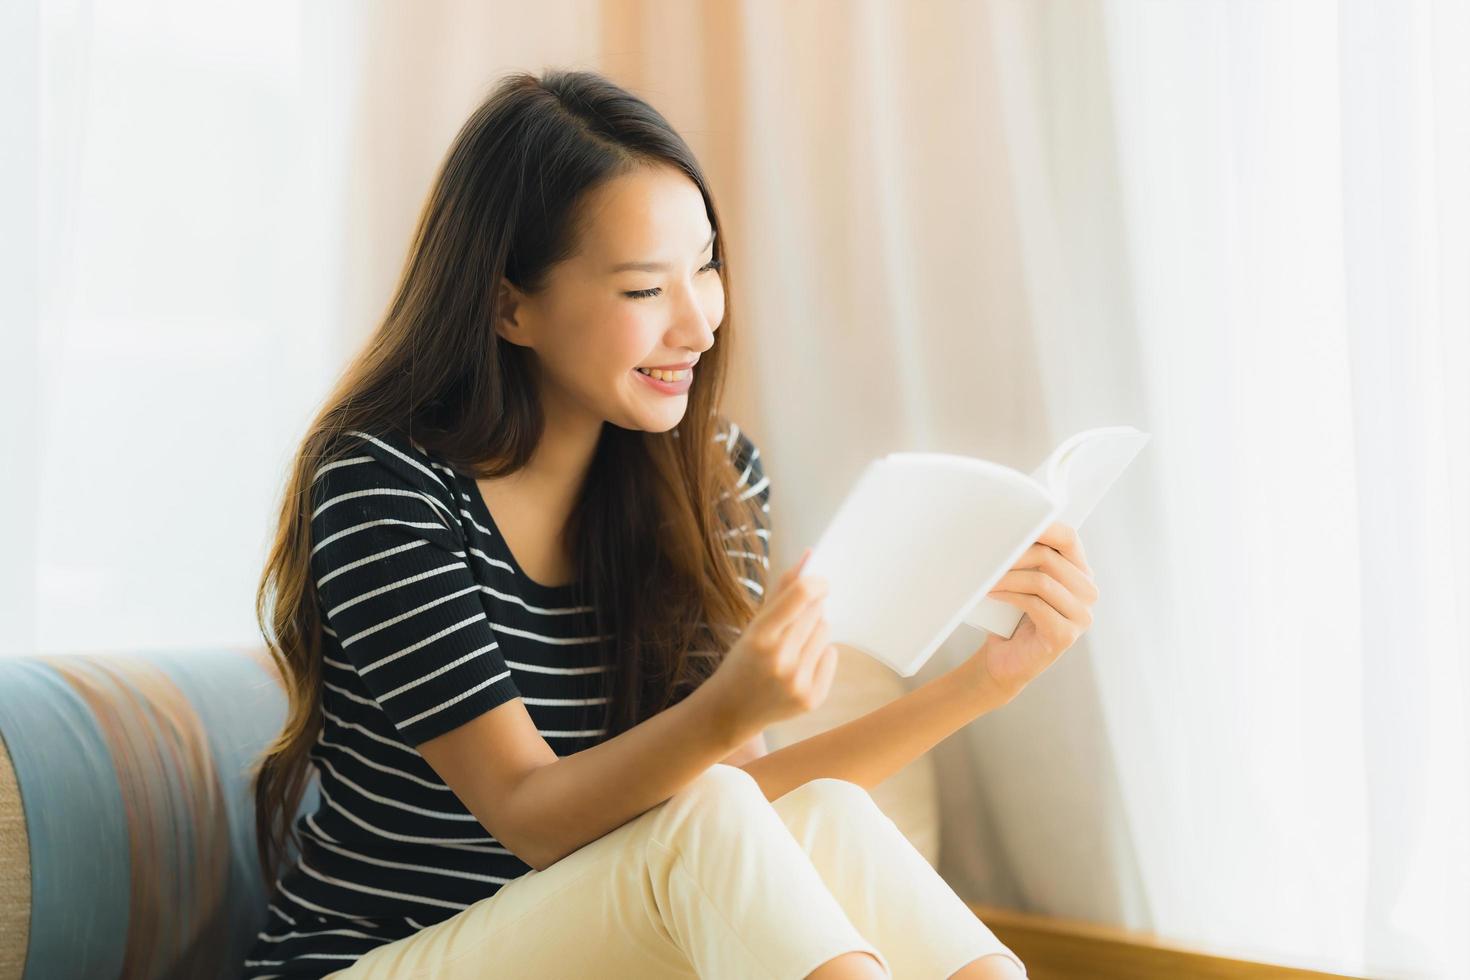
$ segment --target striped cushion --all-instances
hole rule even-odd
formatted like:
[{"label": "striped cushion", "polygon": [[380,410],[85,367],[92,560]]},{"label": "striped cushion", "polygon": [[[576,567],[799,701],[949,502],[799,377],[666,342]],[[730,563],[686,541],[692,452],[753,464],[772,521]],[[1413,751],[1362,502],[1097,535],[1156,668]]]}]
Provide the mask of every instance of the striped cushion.
[{"label": "striped cushion", "polygon": [[[264,893],[257,869],[248,767],[284,722],[285,698],[264,650],[215,650],[121,655],[67,655],[0,660],[0,864],[0,979],[130,975],[233,976],[264,910]],[[302,805],[315,808],[314,790]]]}]

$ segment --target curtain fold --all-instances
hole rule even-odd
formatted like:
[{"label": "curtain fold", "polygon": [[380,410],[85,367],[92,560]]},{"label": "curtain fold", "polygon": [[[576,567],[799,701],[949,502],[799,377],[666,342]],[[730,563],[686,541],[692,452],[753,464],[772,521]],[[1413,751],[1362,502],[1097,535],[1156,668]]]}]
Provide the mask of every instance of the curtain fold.
[{"label": "curtain fold", "polygon": [[[1037,347],[1056,438],[1088,423],[1119,389],[1133,393],[1125,418],[1156,435],[1149,459],[1083,537],[1124,587],[1108,589],[1086,640],[1141,891],[1131,924],[1183,941],[1272,960],[1373,975],[1458,977],[1470,970],[1467,688],[1467,370],[1470,86],[1459,54],[1470,39],[1464,6],[1444,3],[1120,4],[991,6],[1009,43],[995,57],[1011,84],[1004,103],[1024,225]],[[1009,848],[1023,889],[1064,876],[1029,838]]]}]

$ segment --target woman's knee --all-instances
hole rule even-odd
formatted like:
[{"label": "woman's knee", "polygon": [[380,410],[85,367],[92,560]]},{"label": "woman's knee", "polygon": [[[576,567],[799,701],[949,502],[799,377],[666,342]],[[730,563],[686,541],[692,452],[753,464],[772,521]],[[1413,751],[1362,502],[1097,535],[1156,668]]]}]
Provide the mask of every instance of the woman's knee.
[{"label": "woman's knee", "polygon": [[[668,816],[678,824],[700,826],[703,834],[719,835],[722,831],[746,837],[763,820],[774,830],[784,818],[766,797],[758,781],[744,769],[720,763],[709,767],[667,801],[671,812]],[[806,811],[824,819],[847,820],[888,819],[865,788],[850,781],[832,777],[819,777],[802,784],[781,797],[777,802],[799,802]]]},{"label": "woman's knee", "polygon": [[[727,833],[738,834],[751,828],[753,822],[769,817],[770,821],[779,822],[757,780],[743,769],[721,763],[711,766],[688,783],[663,804],[664,813],[660,821],[682,829],[700,828],[701,835]],[[666,826],[662,832],[676,834],[681,831]]]},{"label": "woman's knee", "polygon": [[833,807],[840,809],[865,809],[881,812],[869,791],[859,784],[836,777],[819,777],[808,781],[789,791],[782,799],[788,796],[806,799],[809,805]]},{"label": "woman's knee", "polygon": [[898,828],[865,787],[851,781],[832,777],[821,777],[802,784],[777,799],[773,807],[789,828],[805,844],[813,834],[823,838],[831,832],[825,828],[848,828],[850,832],[883,836],[898,832]]},{"label": "woman's knee", "polygon": [[748,839],[761,829],[774,830],[782,823],[754,776],[738,767],[717,763],[696,776],[651,813],[647,831],[653,839],[666,844],[695,837],[706,842],[729,839],[740,840]]},{"label": "woman's knee", "polygon": [[702,800],[717,800],[727,803],[766,803],[764,794],[757,780],[742,768],[720,763],[711,766],[697,776],[675,794],[675,798],[696,798]]}]

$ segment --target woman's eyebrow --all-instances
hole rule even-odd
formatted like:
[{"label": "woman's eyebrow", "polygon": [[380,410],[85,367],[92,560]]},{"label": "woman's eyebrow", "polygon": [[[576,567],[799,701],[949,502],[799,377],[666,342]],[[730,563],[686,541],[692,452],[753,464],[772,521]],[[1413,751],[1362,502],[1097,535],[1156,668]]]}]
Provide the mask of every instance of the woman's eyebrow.
[{"label": "woman's eyebrow", "polygon": [[[608,272],[613,273],[632,270],[637,271],[660,271],[667,268],[667,264],[660,262],[624,262],[613,266]],[[702,254],[715,241],[716,233],[713,229],[710,237],[698,253]]]}]

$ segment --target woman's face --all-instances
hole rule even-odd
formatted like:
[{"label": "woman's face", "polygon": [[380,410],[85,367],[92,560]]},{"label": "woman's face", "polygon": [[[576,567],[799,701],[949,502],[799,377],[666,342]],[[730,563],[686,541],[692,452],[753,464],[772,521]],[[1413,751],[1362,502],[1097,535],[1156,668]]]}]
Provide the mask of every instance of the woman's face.
[{"label": "woman's face", "polygon": [[711,347],[724,314],[725,297],[719,273],[713,265],[713,232],[699,188],[682,173],[667,167],[641,167],[602,186],[588,196],[581,245],[576,254],[552,268],[546,289],[530,297],[506,285],[513,304],[497,329],[504,339],[534,349],[543,406],[548,413],[584,414],[631,430],[666,431],[677,425],[687,408],[687,385],[699,383],[697,365],[673,392],[637,372],[637,368],[690,364]]}]

